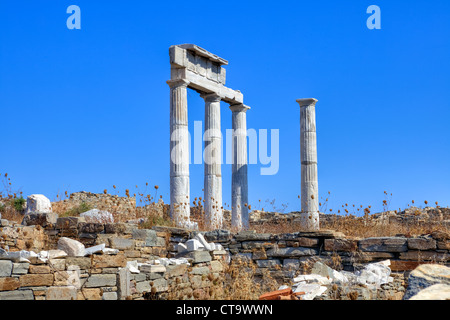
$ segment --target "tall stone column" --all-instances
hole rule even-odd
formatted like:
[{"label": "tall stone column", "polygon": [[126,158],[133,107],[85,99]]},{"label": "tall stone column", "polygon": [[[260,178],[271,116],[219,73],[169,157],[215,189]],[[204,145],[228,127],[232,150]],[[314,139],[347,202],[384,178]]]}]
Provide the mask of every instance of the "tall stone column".
[{"label": "tall stone column", "polygon": [[204,168],[204,192],[206,225],[210,229],[218,229],[222,228],[223,220],[222,193],[222,177],[221,173],[222,153],[222,142],[220,108],[221,97],[214,93],[209,94],[202,94],[201,96],[205,101],[205,134],[204,138],[205,142],[204,159],[205,163]]},{"label": "tall stone column", "polygon": [[189,140],[188,123],[187,100],[187,91],[188,81],[180,79],[166,81],[170,87],[170,131],[171,135],[170,146],[170,213],[177,226],[187,228],[193,228],[193,224],[190,221],[190,195],[189,172]]},{"label": "tall stone column", "polygon": [[307,230],[314,231],[319,230],[319,207],[318,184],[317,159],[316,123],[315,114],[315,105],[317,100],[313,98],[295,100],[300,104],[300,142],[301,164],[301,222],[303,227]]},{"label": "tall stone column", "polygon": [[244,229],[248,229],[249,225],[248,198],[248,187],[247,164],[247,134],[246,113],[249,107],[242,104],[239,104],[230,106],[232,113],[233,144],[232,149],[233,153],[232,174],[232,215],[231,219],[232,228],[238,231]]}]

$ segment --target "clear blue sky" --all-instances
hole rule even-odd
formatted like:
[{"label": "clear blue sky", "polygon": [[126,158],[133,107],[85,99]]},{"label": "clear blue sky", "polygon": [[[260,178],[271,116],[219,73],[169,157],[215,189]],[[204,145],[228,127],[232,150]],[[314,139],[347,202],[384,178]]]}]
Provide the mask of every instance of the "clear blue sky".
[{"label": "clear blue sky", "polygon": [[[450,206],[450,1],[384,1],[184,1],[20,1],[2,0],[0,4],[0,118],[1,130],[0,173],[8,172],[16,189],[21,189],[25,195],[41,193],[55,201],[57,193],[82,191],[102,192],[116,184],[122,195],[127,187],[133,193],[137,184],[142,192],[146,183],[157,186],[167,203],[169,198],[169,88],[166,82],[170,76],[168,49],[173,44],[194,43],[228,60],[226,86],[243,91],[245,103],[252,108],[247,114],[249,129],[280,129],[280,170],[275,176],[260,176],[260,164],[249,166],[249,195],[251,204],[276,199],[275,207],[288,204],[287,212],[300,209],[299,107],[295,99],[313,97],[319,100],[316,106],[320,196],[325,198],[330,190],[328,207],[337,210],[344,203],[374,207],[373,212],[382,210],[383,192],[393,193],[390,209],[404,208],[413,199],[421,205],[424,200]],[[204,119],[204,103],[197,93],[189,91],[189,125]],[[202,196],[203,165],[191,165],[191,197]],[[370,30],[366,27],[367,7],[374,4],[381,8],[381,30]],[[81,30],[68,30],[66,8],[73,3],[81,8]],[[231,165],[223,165],[223,202],[231,203]],[[222,101],[222,129],[231,128],[231,112]]]}]

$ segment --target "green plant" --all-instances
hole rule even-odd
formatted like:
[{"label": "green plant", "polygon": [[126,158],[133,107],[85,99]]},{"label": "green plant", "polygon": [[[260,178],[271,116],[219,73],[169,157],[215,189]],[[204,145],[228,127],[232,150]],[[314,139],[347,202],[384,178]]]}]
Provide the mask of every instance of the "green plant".
[{"label": "green plant", "polygon": [[16,211],[19,212],[23,211],[23,207],[26,202],[26,200],[21,196],[20,198],[16,198],[12,200],[13,206]]}]

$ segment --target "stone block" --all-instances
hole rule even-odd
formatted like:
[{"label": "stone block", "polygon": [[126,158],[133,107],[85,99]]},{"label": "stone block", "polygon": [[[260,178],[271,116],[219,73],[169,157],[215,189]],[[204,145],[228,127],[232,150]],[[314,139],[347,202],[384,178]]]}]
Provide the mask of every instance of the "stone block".
[{"label": "stone block", "polygon": [[407,243],[407,238],[401,237],[375,237],[363,239],[359,241],[359,249],[362,251],[375,252],[373,251],[380,252],[404,252],[408,250]]},{"label": "stone block", "polygon": [[24,274],[27,274],[29,269],[30,264],[28,263],[13,263],[12,275],[13,274],[20,275]]},{"label": "stone block", "polygon": [[64,230],[71,229],[76,229],[76,232],[78,232],[78,224],[81,223],[85,223],[86,221],[84,218],[80,217],[59,217],[56,222],[56,229]]},{"label": "stone block", "polygon": [[87,270],[91,268],[91,258],[89,257],[66,257],[65,260],[65,264],[68,266],[73,266],[71,265],[77,266],[82,270]]},{"label": "stone block", "polygon": [[81,292],[82,292],[83,300],[102,300],[102,290],[99,288],[83,288]]},{"label": "stone block", "polygon": [[4,278],[0,278],[0,291],[10,291],[18,289],[20,286],[20,284],[18,278],[12,277],[6,277]]},{"label": "stone block", "polygon": [[30,265],[29,268],[29,273],[32,274],[47,274],[51,273],[51,269],[49,266],[45,265]]},{"label": "stone block", "polygon": [[401,252],[399,258],[402,260],[428,261],[433,261],[442,262],[449,261],[450,259],[450,255],[443,253],[432,251],[411,251],[411,250],[407,252]]},{"label": "stone block", "polygon": [[156,279],[150,282],[152,289],[153,290],[157,292],[157,293],[167,291],[168,289],[168,283],[166,279],[160,278],[161,279]]},{"label": "stone block", "polygon": [[182,264],[178,265],[170,265],[166,267],[169,278],[170,277],[180,276],[186,273],[187,271],[187,265],[185,264]]},{"label": "stone block", "polygon": [[281,264],[280,260],[276,259],[271,259],[269,260],[256,260],[256,263],[258,267],[263,268],[273,268],[277,266],[280,266]]},{"label": "stone block", "polygon": [[355,252],[358,247],[358,242],[357,240],[347,239],[325,239],[324,242],[324,249],[327,251],[331,251],[333,252],[338,251]]},{"label": "stone block", "polygon": [[48,288],[46,296],[47,301],[48,300],[76,300],[77,298],[77,288],[73,286],[66,286],[62,287],[52,287]]},{"label": "stone block", "polygon": [[133,229],[132,232],[132,238],[137,240],[141,240],[145,241],[145,246],[156,246],[158,245],[157,234],[155,230],[147,229]]},{"label": "stone block", "polygon": [[33,290],[15,290],[13,291],[4,291],[0,292],[0,300],[34,300]]},{"label": "stone block", "polygon": [[118,300],[118,297],[117,292],[104,292],[102,296],[102,300]]},{"label": "stone block", "polygon": [[94,274],[89,277],[86,282],[84,286],[87,288],[104,287],[110,287],[115,286],[117,285],[116,276],[115,274]]},{"label": "stone block", "polygon": [[132,239],[123,238],[119,237],[114,237],[109,239],[110,246],[113,248],[121,250],[130,250],[134,249],[134,240]]},{"label": "stone block", "polygon": [[22,287],[28,287],[45,286],[49,286],[53,285],[53,278],[54,280],[53,274],[28,274],[24,275],[21,275],[19,278],[21,288]]},{"label": "stone block", "polygon": [[219,261],[213,260],[215,261],[211,261],[211,272],[215,273],[218,272],[222,272],[224,269],[223,264]]},{"label": "stone block", "polygon": [[436,249],[436,240],[430,237],[429,238],[421,237],[419,238],[412,238],[408,239],[408,248],[412,250],[432,250]]},{"label": "stone block", "polygon": [[149,292],[151,292],[151,288],[150,281],[141,281],[136,283],[136,291],[140,293]]},{"label": "stone block", "polygon": [[284,257],[282,258],[291,257],[296,257],[317,255],[319,250],[309,248],[297,247],[299,248],[286,247],[288,248],[273,248],[266,251],[267,256],[270,257]]},{"label": "stone block", "polygon": [[198,275],[206,275],[210,273],[210,271],[209,267],[203,266],[201,267],[193,267],[189,273],[189,274]]},{"label": "stone block", "polygon": [[118,273],[117,281],[118,291],[118,298],[121,300],[125,300],[128,296],[132,295],[131,294],[130,282],[131,274],[127,268],[121,268]]},{"label": "stone block", "polygon": [[52,208],[50,200],[48,198],[41,194],[34,194],[27,197],[27,207],[26,214],[30,213],[31,212],[41,212],[43,213],[52,212]]},{"label": "stone block", "polygon": [[255,260],[262,260],[267,259],[267,255],[265,250],[263,249],[259,249],[261,250],[256,250],[252,251],[253,255],[252,259],[253,258]]},{"label": "stone block", "polygon": [[96,268],[102,268],[121,267],[125,267],[126,265],[126,258],[124,254],[123,253],[119,253],[116,255],[94,255],[93,258],[93,266]]},{"label": "stone block", "polygon": [[272,235],[273,234],[267,233],[257,233],[253,230],[249,231],[242,231],[235,235],[235,239],[238,241],[247,241],[249,240],[254,241],[258,240],[263,241],[268,241],[271,239]]},{"label": "stone block", "polygon": [[7,260],[0,260],[0,277],[8,277],[12,274],[13,264],[11,261]]},{"label": "stone block", "polygon": [[300,267],[300,261],[297,259],[284,259],[283,262],[283,269],[296,270],[298,270]]},{"label": "stone block", "polygon": [[48,227],[55,226],[58,218],[58,214],[51,212],[46,213],[40,212],[31,212],[27,214],[23,217],[22,223],[23,225],[28,226],[39,225],[45,228]]},{"label": "stone block", "polygon": [[85,246],[80,242],[76,240],[65,237],[63,237],[58,240],[58,249],[66,252],[68,256],[79,257],[83,257],[85,254]]},{"label": "stone block", "polygon": [[100,223],[86,222],[82,222],[78,224],[78,229],[79,233],[95,234],[100,233],[104,231],[104,224]]},{"label": "stone block", "polygon": [[87,211],[80,214],[80,217],[84,217],[87,223],[98,223],[102,224],[109,223],[109,224],[114,223],[114,219],[113,215],[109,212],[104,210],[93,209],[88,211]]},{"label": "stone block", "polygon": [[450,268],[442,265],[432,264],[424,264],[419,266],[414,270],[410,274],[408,278],[408,287],[403,298],[405,300],[406,300],[415,295],[420,291],[426,288],[436,284],[443,284],[450,285]]},{"label": "stone block", "polygon": [[441,250],[450,250],[450,241],[448,240],[440,240],[442,241],[437,241],[437,248]]},{"label": "stone block", "polygon": [[209,262],[212,260],[211,256],[208,251],[192,251],[194,252],[190,252],[185,256],[188,258],[192,258],[194,264],[205,262]]}]

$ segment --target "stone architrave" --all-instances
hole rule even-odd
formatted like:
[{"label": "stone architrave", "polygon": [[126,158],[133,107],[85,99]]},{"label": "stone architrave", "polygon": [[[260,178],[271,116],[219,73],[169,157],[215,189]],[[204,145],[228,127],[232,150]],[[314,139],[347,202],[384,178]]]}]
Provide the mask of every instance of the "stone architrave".
[{"label": "stone architrave", "polygon": [[222,142],[220,108],[221,97],[214,93],[210,94],[205,94],[201,95],[205,102],[205,131],[204,138],[205,142],[204,155],[204,195],[205,205],[204,203],[206,222],[209,229],[218,229],[222,228],[223,218],[222,195],[222,176],[221,172],[222,154]]},{"label": "stone architrave", "polygon": [[233,140],[232,149],[232,203],[232,216],[231,220],[232,228],[238,231],[244,229],[248,229],[249,225],[248,198],[247,153],[247,136],[246,113],[250,108],[243,104],[229,106],[232,112],[232,126],[233,132],[232,136]]},{"label": "stone architrave", "polygon": [[317,157],[316,123],[315,114],[315,105],[317,100],[313,98],[295,100],[300,104],[300,136],[301,170],[301,223],[304,230],[313,231],[319,230],[319,211]]}]

